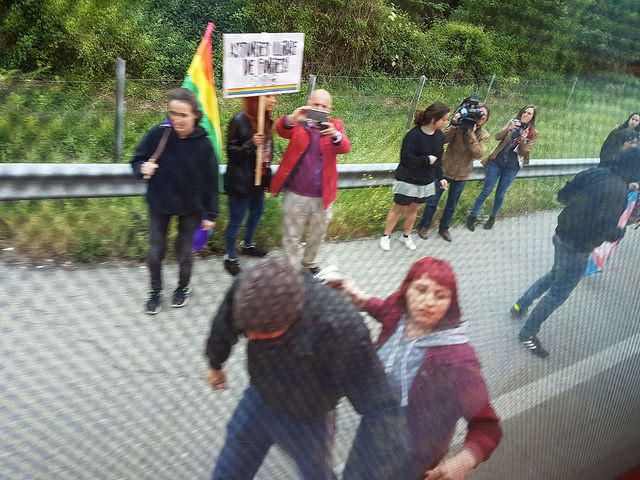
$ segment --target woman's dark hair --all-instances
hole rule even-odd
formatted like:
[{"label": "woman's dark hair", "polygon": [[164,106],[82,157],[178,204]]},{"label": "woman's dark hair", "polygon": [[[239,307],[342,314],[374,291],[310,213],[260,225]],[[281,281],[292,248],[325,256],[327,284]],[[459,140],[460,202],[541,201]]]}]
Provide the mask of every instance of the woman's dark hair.
[{"label": "woman's dark hair", "polygon": [[426,109],[417,111],[414,118],[414,122],[416,126],[427,125],[441,118],[450,112],[450,108],[441,102],[434,102],[433,104],[429,105]]},{"label": "woman's dark hair", "polygon": [[168,101],[178,101],[186,103],[190,105],[194,114],[196,115],[196,124],[200,124],[199,123],[202,117],[202,112],[199,110],[197,98],[193,92],[189,90],[182,88],[177,88],[170,91],[168,95]]},{"label": "woman's dark hair", "polygon": [[[253,131],[257,133],[257,120],[259,105],[259,99],[258,95],[253,97],[243,97],[243,113],[250,119]],[[272,125],[271,112],[265,110],[264,121],[265,119],[264,128],[264,133],[267,138],[272,138]]]},{"label": "woman's dark hair", "polygon": [[435,327],[435,330],[441,330],[458,327],[461,323],[461,312],[458,300],[457,285],[455,274],[449,263],[445,260],[432,257],[423,257],[414,263],[408,272],[397,293],[397,300],[402,308],[406,309],[406,294],[408,289],[413,282],[423,277],[428,277],[439,284],[451,290],[452,295],[449,309]]},{"label": "woman's dark hair", "polygon": [[[618,129],[625,129],[629,127],[629,122],[632,117],[636,115],[639,116],[640,116],[640,112],[634,112],[632,113],[631,113],[625,122],[618,127]],[[634,128],[637,130],[640,131],[640,124]]]},{"label": "woman's dark hair", "polygon": [[528,139],[533,140],[537,137],[537,130],[535,127],[535,122],[537,114],[537,107],[533,105],[528,105],[522,108],[521,108],[516,117],[518,119],[520,119],[522,114],[529,108],[533,109],[533,115],[531,120],[529,123],[529,133],[527,137]]}]

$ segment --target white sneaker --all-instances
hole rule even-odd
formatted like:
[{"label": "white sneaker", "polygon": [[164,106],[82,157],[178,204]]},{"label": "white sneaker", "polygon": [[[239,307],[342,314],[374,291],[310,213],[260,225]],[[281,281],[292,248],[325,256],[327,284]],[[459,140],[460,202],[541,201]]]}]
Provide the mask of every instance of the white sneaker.
[{"label": "white sneaker", "polygon": [[379,244],[381,249],[385,251],[390,251],[391,247],[390,242],[390,236],[385,236],[380,237],[380,241]]},{"label": "white sneaker", "polygon": [[407,249],[412,250],[416,250],[416,246],[413,240],[412,235],[407,236],[406,238],[403,234],[399,237],[399,241],[404,244]]}]

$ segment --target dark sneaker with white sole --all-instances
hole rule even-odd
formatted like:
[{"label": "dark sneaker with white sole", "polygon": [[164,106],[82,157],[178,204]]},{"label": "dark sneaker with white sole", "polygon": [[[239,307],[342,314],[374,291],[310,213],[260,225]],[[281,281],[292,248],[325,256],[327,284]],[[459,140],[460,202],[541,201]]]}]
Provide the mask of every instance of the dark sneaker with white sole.
[{"label": "dark sneaker with white sole", "polygon": [[536,335],[527,335],[519,334],[518,340],[532,353],[537,356],[541,358],[545,358],[550,354],[542,346],[539,340]]},{"label": "dark sneaker with white sole", "polygon": [[154,315],[160,312],[161,308],[161,296],[160,292],[150,292],[149,297],[145,305],[145,313],[150,315]]},{"label": "dark sneaker with white sole", "polygon": [[238,258],[228,259],[230,258],[225,258],[224,261],[224,267],[227,272],[232,276],[236,276],[240,273],[241,269]]},{"label": "dark sneaker with white sole", "polygon": [[255,244],[256,243],[250,244],[246,244],[243,240],[240,243],[240,250],[243,255],[258,257],[263,257],[267,255],[267,250],[260,246]]},{"label": "dark sneaker with white sole", "polygon": [[189,302],[190,292],[188,287],[179,287],[174,290],[172,297],[171,307],[178,308],[186,306]]}]

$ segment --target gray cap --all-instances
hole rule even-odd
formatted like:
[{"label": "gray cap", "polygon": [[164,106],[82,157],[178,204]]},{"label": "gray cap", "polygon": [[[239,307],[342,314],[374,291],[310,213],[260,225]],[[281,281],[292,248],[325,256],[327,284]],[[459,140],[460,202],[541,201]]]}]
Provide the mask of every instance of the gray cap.
[{"label": "gray cap", "polygon": [[285,258],[267,258],[260,261],[253,266],[242,271],[237,280],[237,286],[233,295],[233,322],[236,327],[244,332],[270,333],[289,328],[302,317],[304,298],[304,279],[301,273]]}]

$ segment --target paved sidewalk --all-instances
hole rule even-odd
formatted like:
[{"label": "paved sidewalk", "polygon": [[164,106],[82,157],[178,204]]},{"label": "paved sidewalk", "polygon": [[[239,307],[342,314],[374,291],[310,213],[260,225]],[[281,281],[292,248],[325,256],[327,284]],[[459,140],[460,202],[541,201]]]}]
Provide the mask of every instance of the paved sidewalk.
[{"label": "paved sidewalk", "polygon": [[[0,451],[1,479],[207,479],[224,438],[224,427],[246,384],[244,342],[239,343],[226,367],[230,389],[215,394],[203,380],[207,365],[202,353],[213,313],[231,282],[218,257],[195,262],[192,303],[182,309],[170,309],[169,302],[176,278],[175,265],[165,267],[166,294],[162,313],[149,317],[142,312],[148,281],[146,267],[23,267],[3,263],[0,255],[0,433],[4,439]],[[377,238],[323,245],[323,265],[334,264],[353,277],[367,291],[383,296],[396,290],[411,263],[425,254],[449,259],[458,276],[462,309],[492,394],[504,422],[506,436],[495,457],[472,475],[472,479],[609,479],[636,466],[640,442],[636,421],[640,414],[640,367],[635,345],[640,344],[639,286],[640,231],[629,231],[604,274],[584,279],[566,304],[542,327],[541,338],[552,354],[546,362],[533,357],[515,341],[519,325],[508,317],[508,308],[524,289],[552,265],[553,249],[551,242],[557,211],[498,221],[493,231],[452,229],[453,243],[446,243],[434,233],[426,242],[416,236],[417,250],[411,253],[393,237],[391,253],[379,250]],[[536,473],[537,460],[572,451],[572,445],[580,445],[580,457],[591,469],[544,470],[544,476]],[[347,405],[339,411],[336,463],[344,458],[358,418]],[[270,454],[257,478],[273,480],[298,478],[287,458],[275,452]],[[617,459],[608,462],[606,430],[612,425],[618,429]],[[555,434],[562,438],[561,446],[550,441]],[[583,438],[594,439],[585,446]],[[368,319],[373,332],[378,328]]]}]

